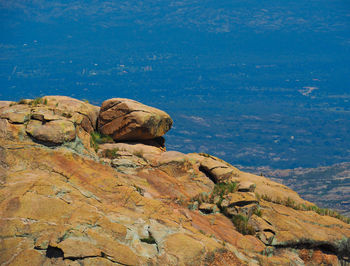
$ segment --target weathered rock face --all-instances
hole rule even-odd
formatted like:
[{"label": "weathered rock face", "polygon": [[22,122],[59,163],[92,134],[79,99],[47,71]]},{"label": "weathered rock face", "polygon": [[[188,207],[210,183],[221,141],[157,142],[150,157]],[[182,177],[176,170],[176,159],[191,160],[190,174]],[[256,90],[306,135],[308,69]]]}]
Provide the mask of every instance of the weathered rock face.
[{"label": "weathered rock face", "polygon": [[[87,151],[91,149],[89,144],[90,140],[89,134],[96,129],[97,119],[99,108],[90,104],[65,96],[47,96],[33,100],[22,100],[18,103],[12,102],[1,102],[0,109],[0,120],[3,125],[1,133],[9,138],[15,138],[19,137],[22,140],[29,137],[36,141],[42,142],[47,145],[58,145],[64,143],[74,142],[78,136],[80,142],[84,143]],[[14,130],[18,133],[13,134]]]},{"label": "weathered rock face", "polygon": [[[47,103],[34,106],[27,104],[0,107],[0,265],[7,265],[291,265],[339,265],[340,261],[349,261],[350,247],[350,225],[330,216],[322,216],[314,211],[295,208],[296,205],[313,206],[287,187],[260,176],[248,174],[213,156],[200,154],[185,154],[142,143],[111,143],[99,145],[97,152],[85,153],[89,150],[90,136],[79,121],[79,111],[69,111],[69,104],[63,107],[50,104],[50,97]],[[67,136],[73,137],[74,126],[76,140],[69,142],[77,145],[77,139],[82,139],[83,149],[73,149],[65,143],[47,147],[36,140],[53,134],[52,138],[41,141],[50,142],[62,138],[68,141]],[[49,131],[42,129],[62,122],[69,123],[72,130],[44,133]]]},{"label": "weathered rock face", "polygon": [[119,98],[113,98],[103,102],[98,119],[98,129],[101,133],[112,136],[114,140],[138,140],[151,139],[162,136],[171,128],[173,122],[168,114],[158,109],[144,105],[138,102],[132,100]]},{"label": "weathered rock face", "polygon": [[73,123],[67,120],[58,120],[50,121],[44,124],[40,121],[36,120],[31,120],[27,125],[26,132],[36,139],[40,141],[52,143],[56,144],[60,144],[66,142],[73,141],[76,136],[75,128]]},{"label": "weathered rock face", "polygon": [[46,101],[48,106],[55,110],[55,114],[67,117],[73,122],[79,125],[86,131],[90,133],[96,129],[97,118],[99,113],[100,108],[96,106],[90,104],[70,97],[64,96],[46,96],[42,98],[44,102]]}]

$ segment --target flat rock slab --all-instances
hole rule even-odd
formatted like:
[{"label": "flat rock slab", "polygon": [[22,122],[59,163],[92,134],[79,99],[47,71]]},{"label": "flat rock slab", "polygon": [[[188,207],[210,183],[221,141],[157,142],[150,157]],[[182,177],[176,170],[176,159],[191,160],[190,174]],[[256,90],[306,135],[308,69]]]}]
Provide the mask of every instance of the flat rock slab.
[{"label": "flat rock slab", "polygon": [[12,106],[6,106],[2,108],[1,109],[0,114],[0,118],[6,119],[10,121],[12,123],[23,123],[29,120],[30,118],[31,112],[31,108],[26,105],[14,105]]},{"label": "flat rock slab", "polygon": [[151,139],[163,136],[171,127],[173,122],[169,115],[163,111],[132,100],[120,98],[115,98],[104,101],[102,104],[98,119],[98,130],[103,134],[111,136],[115,140],[142,140]]},{"label": "flat rock slab", "polygon": [[56,120],[48,122],[43,124],[41,121],[35,120],[30,120],[26,128],[26,132],[36,139],[40,141],[47,142],[55,144],[60,144],[74,140],[76,136],[76,132],[75,127],[73,123],[67,120]]},{"label": "flat rock slab", "polygon": [[9,101],[0,101],[0,108],[6,107],[10,106],[13,102]]},{"label": "flat rock slab", "polygon": [[250,192],[236,192],[234,193],[229,193],[229,194],[225,196],[224,200],[223,200],[221,205],[222,207],[235,206],[242,206],[254,203],[258,203],[258,202],[254,193]]},{"label": "flat rock slab", "polygon": [[255,184],[252,182],[246,181],[242,181],[244,182],[240,182],[239,185],[238,191],[241,192],[254,192],[255,188],[256,188],[256,184]]}]

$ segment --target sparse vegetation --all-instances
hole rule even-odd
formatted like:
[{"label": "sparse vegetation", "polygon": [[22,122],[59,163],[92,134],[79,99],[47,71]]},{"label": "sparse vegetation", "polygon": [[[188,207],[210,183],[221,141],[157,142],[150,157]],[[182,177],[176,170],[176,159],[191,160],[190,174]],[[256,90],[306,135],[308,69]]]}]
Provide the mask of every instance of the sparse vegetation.
[{"label": "sparse vegetation", "polygon": [[296,210],[309,211],[313,211],[323,216],[328,216],[336,218],[346,223],[350,224],[350,218],[342,215],[340,214],[336,211],[330,209],[322,208],[317,207],[319,206],[314,205],[310,205],[306,206],[305,204],[297,204],[294,200],[289,197],[285,200],[279,199],[281,198],[273,199],[268,195],[262,194],[264,195],[259,195],[260,198],[266,201],[271,202],[282,205],[292,208]]},{"label": "sparse vegetation", "polygon": [[259,217],[261,217],[263,212],[261,208],[259,207],[256,209],[255,209],[253,213]]},{"label": "sparse vegetation", "polygon": [[48,105],[47,104],[47,99],[44,99],[40,97],[38,97],[33,100],[22,99],[16,103],[19,104],[26,104],[31,106],[35,106],[34,107],[40,104]]},{"label": "sparse vegetation", "polygon": [[116,148],[109,150],[105,150],[104,155],[104,157],[111,159],[113,159],[117,157],[118,157],[118,153],[119,149],[117,148]]},{"label": "sparse vegetation", "polygon": [[91,135],[90,144],[95,150],[96,152],[98,149],[98,145],[101,144],[108,143],[112,143],[114,142],[112,138],[109,136],[101,134],[98,132],[93,132],[89,135]]},{"label": "sparse vegetation", "polygon": [[201,229],[199,229],[199,232],[204,235],[206,235],[206,233]]},{"label": "sparse vegetation", "polygon": [[192,201],[196,201],[200,204],[205,202],[209,202],[209,194],[205,192],[201,192],[201,193],[194,197],[191,201],[194,202]]},{"label": "sparse vegetation", "polygon": [[40,104],[44,104],[44,102],[42,98],[40,97],[37,98],[30,102],[30,105],[35,106],[39,105]]},{"label": "sparse vegetation", "polygon": [[244,235],[255,235],[255,231],[253,227],[248,223],[249,218],[247,216],[241,215],[234,215],[231,219],[237,230],[238,231]]},{"label": "sparse vegetation", "polygon": [[204,259],[204,265],[208,265],[212,264],[215,260],[216,256],[216,254],[219,254],[220,257],[221,255],[222,254],[227,252],[227,249],[223,248],[218,248],[220,249],[214,249],[216,250],[207,253]]},{"label": "sparse vegetation", "polygon": [[220,196],[221,199],[222,197],[223,199],[224,195],[235,192],[238,190],[238,183],[234,182],[229,182],[231,183],[221,183],[215,184],[214,190],[213,191],[212,196]]}]

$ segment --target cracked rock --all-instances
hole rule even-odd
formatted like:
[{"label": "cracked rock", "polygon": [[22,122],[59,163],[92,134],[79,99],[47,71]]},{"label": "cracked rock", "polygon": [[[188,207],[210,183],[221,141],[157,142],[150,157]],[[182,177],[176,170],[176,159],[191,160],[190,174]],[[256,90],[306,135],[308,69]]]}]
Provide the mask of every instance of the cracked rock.
[{"label": "cracked rock", "polygon": [[163,136],[171,127],[173,122],[169,115],[163,111],[132,100],[119,98],[115,98],[104,101],[102,104],[98,120],[98,130],[103,134],[112,136],[114,140],[141,140],[152,139]]}]

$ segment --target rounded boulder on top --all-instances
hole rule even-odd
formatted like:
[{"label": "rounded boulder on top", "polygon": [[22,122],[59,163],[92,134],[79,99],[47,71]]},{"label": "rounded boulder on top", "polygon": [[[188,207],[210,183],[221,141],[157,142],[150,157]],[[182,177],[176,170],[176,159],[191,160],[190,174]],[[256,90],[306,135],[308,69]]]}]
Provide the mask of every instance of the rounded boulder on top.
[{"label": "rounded boulder on top", "polygon": [[134,100],[119,98],[113,98],[103,102],[100,111],[98,119],[98,129],[100,133],[111,136],[115,140],[144,140],[151,139],[163,136],[168,131],[169,131],[173,123],[171,117],[163,111],[153,107],[147,106]]}]

